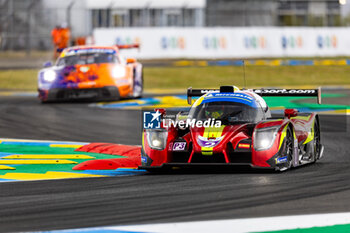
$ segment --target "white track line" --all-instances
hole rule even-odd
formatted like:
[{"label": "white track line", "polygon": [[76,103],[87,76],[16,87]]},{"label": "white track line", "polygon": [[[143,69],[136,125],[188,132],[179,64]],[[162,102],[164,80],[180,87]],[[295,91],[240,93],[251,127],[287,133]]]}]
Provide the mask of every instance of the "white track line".
[{"label": "white track line", "polygon": [[346,213],[321,214],[275,217],[253,218],[243,219],[221,220],[206,221],[184,222],[160,224],[135,225],[131,226],[126,226],[106,227],[105,230],[116,230],[138,232],[147,232],[176,233],[180,232],[184,233],[188,232],[213,233],[211,232],[230,233],[235,232],[235,233],[258,232],[303,228],[321,227],[345,224],[350,224],[350,212]]}]

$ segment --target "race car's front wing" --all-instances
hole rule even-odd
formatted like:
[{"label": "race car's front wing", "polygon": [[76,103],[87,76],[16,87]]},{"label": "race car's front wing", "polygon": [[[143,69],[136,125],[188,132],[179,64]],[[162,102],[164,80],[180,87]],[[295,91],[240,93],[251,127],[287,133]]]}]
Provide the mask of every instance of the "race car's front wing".
[{"label": "race car's front wing", "polygon": [[[165,163],[159,166],[139,166],[138,169],[151,171],[164,170],[168,170],[173,169],[171,170],[181,169],[202,170],[207,170],[224,171],[240,168],[258,168],[252,164],[250,163]],[[271,167],[257,167],[262,169],[273,170],[275,169]]]},{"label": "race car's front wing", "polygon": [[46,91],[42,90],[39,90],[39,96],[41,100],[46,102],[55,101],[60,101],[81,100],[85,100],[83,99],[92,100],[90,99],[99,100],[118,100],[120,97],[119,91],[117,87],[115,86],[105,86],[107,87],[97,88],[78,89],[68,88],[56,88],[50,89]]}]

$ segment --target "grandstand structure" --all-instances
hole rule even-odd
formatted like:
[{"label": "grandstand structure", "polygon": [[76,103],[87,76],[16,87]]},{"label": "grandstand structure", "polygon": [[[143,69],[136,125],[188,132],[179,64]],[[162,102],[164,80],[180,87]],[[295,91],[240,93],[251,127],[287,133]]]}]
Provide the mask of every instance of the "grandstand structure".
[{"label": "grandstand structure", "polygon": [[207,0],[206,13],[206,26],[290,26],[341,26],[341,9],[339,0],[266,0],[262,1],[256,0]]}]

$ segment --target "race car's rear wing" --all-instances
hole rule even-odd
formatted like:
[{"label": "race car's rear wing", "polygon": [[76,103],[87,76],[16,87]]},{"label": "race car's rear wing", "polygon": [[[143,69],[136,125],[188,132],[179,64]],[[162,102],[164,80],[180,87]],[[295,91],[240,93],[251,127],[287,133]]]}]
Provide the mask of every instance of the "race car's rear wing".
[{"label": "race car's rear wing", "polygon": [[187,91],[187,100],[188,104],[192,105],[192,97],[199,97],[209,92],[220,92],[220,90],[218,89],[192,89],[192,87],[189,87]]},{"label": "race car's rear wing", "polygon": [[[282,96],[289,96],[310,97],[317,97],[317,103],[321,105],[321,89],[320,87],[317,89],[250,89],[250,91],[252,91],[257,94],[263,97],[266,96],[273,96],[277,97]],[[203,95],[209,92],[234,92],[234,87],[232,86],[221,86],[220,89],[192,89],[192,87],[188,88],[187,93],[187,100],[188,104],[192,104],[192,97],[198,97]]]},{"label": "race car's rear wing", "polygon": [[320,104],[321,104],[321,87],[317,88],[319,89],[253,89],[252,91],[261,96],[274,96],[278,97],[283,96],[290,96],[309,97],[317,97],[317,103]]},{"label": "race car's rear wing", "polygon": [[119,48],[117,49],[129,49],[136,48],[140,48],[140,45],[138,44],[129,44],[125,45],[117,45],[115,46]]}]

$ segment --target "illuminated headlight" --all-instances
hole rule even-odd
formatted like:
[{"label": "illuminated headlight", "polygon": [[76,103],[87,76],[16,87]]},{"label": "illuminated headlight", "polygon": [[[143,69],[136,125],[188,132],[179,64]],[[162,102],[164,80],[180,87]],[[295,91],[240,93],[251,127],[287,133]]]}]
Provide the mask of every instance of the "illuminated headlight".
[{"label": "illuminated headlight", "polygon": [[150,148],[160,150],[164,150],[166,146],[168,133],[167,131],[159,130],[148,130],[146,131],[147,137],[147,141]]},{"label": "illuminated headlight", "polygon": [[51,70],[48,70],[43,73],[43,77],[44,81],[48,82],[52,82],[56,79],[56,75],[55,71]]},{"label": "illuminated headlight", "polygon": [[126,71],[125,67],[121,66],[117,66],[113,68],[112,71],[112,77],[116,79],[125,77],[126,73]]},{"label": "illuminated headlight", "polygon": [[276,138],[278,131],[280,127],[279,126],[277,127],[273,127],[257,129],[254,133],[254,149],[257,151],[266,150],[270,148],[273,144]]}]

